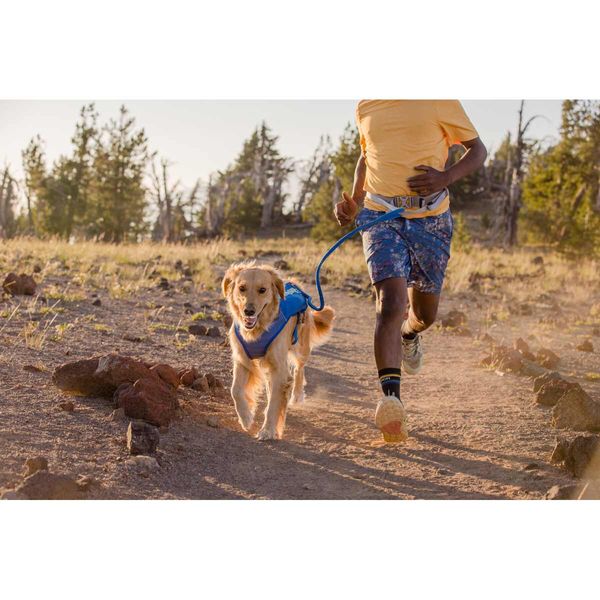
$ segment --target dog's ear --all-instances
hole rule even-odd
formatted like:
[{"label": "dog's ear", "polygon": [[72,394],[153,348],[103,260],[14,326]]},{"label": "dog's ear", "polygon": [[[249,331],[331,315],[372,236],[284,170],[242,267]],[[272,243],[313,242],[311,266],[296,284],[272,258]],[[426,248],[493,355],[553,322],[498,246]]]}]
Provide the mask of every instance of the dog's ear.
[{"label": "dog's ear", "polygon": [[285,295],[284,283],[283,281],[277,272],[273,270],[271,274],[274,291],[279,295],[282,300]]},{"label": "dog's ear", "polygon": [[223,278],[222,283],[222,294],[227,298],[231,290],[231,287],[241,269],[240,265],[232,265],[226,272]]}]

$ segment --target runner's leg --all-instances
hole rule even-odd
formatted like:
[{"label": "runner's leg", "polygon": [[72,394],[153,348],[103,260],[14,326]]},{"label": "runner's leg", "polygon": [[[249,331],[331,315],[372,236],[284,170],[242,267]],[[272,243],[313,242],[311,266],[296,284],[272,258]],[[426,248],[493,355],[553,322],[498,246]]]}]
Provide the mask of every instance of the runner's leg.
[{"label": "runner's leg", "polygon": [[439,305],[440,298],[440,294],[428,293],[424,293],[413,287],[408,289],[409,304],[410,304],[408,317],[402,326],[402,332],[404,336],[410,337],[417,333],[421,333],[430,327],[435,321]]},{"label": "runner's leg", "polygon": [[406,312],[407,294],[406,278],[392,277],[375,283],[377,301],[376,308],[376,321],[374,341],[375,358],[378,370],[393,368],[399,369],[402,361],[401,327]]}]

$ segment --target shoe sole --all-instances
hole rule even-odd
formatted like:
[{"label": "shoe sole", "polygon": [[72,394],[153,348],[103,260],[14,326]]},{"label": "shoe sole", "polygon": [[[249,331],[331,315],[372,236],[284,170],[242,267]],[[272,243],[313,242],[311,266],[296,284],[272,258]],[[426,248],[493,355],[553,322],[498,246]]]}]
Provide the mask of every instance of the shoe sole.
[{"label": "shoe sole", "polygon": [[403,361],[402,364],[402,368],[405,373],[409,375],[415,375],[419,373],[422,369],[423,364],[421,362],[418,367],[414,368],[409,366],[408,364]]},{"label": "shoe sole", "polygon": [[385,442],[390,443],[402,443],[408,439],[407,420],[406,412],[403,406],[397,402],[391,400],[388,402],[383,401],[378,404],[375,417],[376,424],[382,435]]}]

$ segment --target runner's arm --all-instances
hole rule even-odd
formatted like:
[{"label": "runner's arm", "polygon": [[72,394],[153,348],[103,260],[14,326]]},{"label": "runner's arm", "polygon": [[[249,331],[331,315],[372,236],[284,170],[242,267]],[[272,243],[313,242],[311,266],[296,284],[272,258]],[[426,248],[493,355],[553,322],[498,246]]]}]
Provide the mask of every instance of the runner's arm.
[{"label": "runner's arm", "polygon": [[364,186],[366,175],[366,158],[361,154],[356,164],[354,175],[353,187],[351,196],[346,192],[342,192],[342,200],[335,205],[334,212],[336,219],[341,226],[346,225],[353,221],[362,205],[365,195]]},{"label": "runner's arm", "polygon": [[437,192],[479,169],[484,163],[487,156],[487,151],[481,139],[478,137],[471,140],[460,142],[467,150],[459,161],[444,171],[439,171],[427,165],[419,165],[414,169],[424,171],[424,173],[407,179],[411,191],[423,196],[432,194]]}]

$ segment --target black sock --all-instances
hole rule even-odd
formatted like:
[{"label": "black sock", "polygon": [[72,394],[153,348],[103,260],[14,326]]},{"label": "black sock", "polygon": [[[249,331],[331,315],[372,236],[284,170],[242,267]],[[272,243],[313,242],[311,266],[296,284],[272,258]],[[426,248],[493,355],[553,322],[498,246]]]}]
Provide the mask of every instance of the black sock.
[{"label": "black sock", "polygon": [[412,332],[408,333],[402,333],[402,337],[405,339],[409,339],[410,340],[414,339],[417,335],[417,333],[415,332]]},{"label": "black sock", "polygon": [[378,373],[380,382],[384,395],[393,395],[400,399],[400,392],[401,372],[400,368],[385,368],[379,370]]}]

